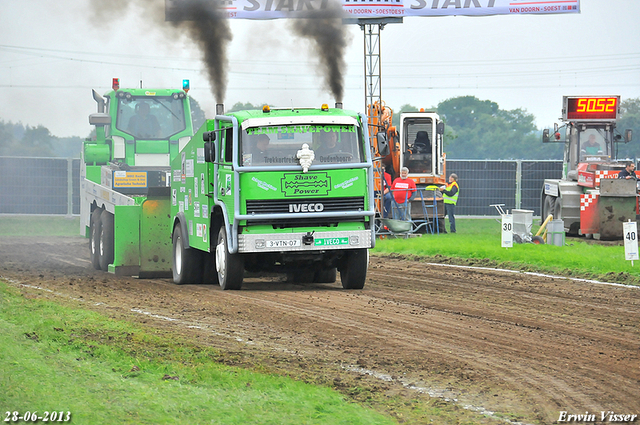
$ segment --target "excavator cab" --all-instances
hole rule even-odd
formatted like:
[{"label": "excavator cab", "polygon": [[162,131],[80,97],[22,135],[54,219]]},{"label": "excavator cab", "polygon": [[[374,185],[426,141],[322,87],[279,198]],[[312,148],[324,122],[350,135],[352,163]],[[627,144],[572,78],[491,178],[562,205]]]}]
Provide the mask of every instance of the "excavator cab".
[{"label": "excavator cab", "polygon": [[[402,157],[402,162],[401,166],[406,166],[410,171],[410,176],[421,176],[424,178],[430,177],[430,181],[425,183],[434,183],[433,178],[443,174],[442,148],[442,136],[443,128],[436,113],[421,112],[419,113],[405,113],[401,114],[400,133]],[[416,183],[422,183],[418,179]]]}]

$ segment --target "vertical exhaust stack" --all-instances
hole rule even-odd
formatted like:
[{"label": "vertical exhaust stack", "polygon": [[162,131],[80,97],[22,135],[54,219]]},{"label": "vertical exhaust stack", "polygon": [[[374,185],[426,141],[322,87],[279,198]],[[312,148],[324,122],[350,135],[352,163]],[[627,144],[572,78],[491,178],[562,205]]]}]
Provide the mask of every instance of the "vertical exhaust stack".
[{"label": "vertical exhaust stack", "polygon": [[344,103],[336,101],[338,102],[335,103],[335,108],[338,109],[343,109],[343,104]]},{"label": "vertical exhaust stack", "polygon": [[106,103],[105,99],[93,89],[92,90],[92,94],[94,99],[97,103],[97,112],[100,113],[105,113],[105,109]]},{"label": "vertical exhaust stack", "polygon": [[216,104],[216,115],[224,115],[224,104],[220,103],[218,104]]}]

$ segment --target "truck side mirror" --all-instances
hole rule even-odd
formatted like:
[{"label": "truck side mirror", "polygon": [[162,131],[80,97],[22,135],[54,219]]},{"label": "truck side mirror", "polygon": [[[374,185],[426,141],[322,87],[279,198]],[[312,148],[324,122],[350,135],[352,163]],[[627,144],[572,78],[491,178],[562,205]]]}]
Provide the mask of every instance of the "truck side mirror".
[{"label": "truck side mirror", "polygon": [[390,151],[390,150],[386,136],[387,135],[383,132],[378,132],[376,136],[376,140],[377,148],[379,155],[384,156],[385,156],[389,155]]},{"label": "truck side mirror", "polygon": [[543,143],[548,143],[549,141],[549,129],[544,129],[542,135],[542,139]]},{"label": "truck side mirror", "polygon": [[213,142],[209,141],[208,141],[204,143],[204,154],[205,162],[215,162],[215,146]]},{"label": "truck side mirror", "polygon": [[438,122],[436,126],[436,130],[437,134],[442,135],[444,135],[445,126],[444,122],[440,121],[441,122]]},{"label": "truck side mirror", "polygon": [[111,124],[111,117],[109,114],[103,113],[94,113],[89,115],[89,121],[90,125],[94,125],[98,126],[109,125]]},{"label": "truck side mirror", "polygon": [[632,129],[626,129],[624,135],[625,143],[628,143],[632,141]]},{"label": "truck side mirror", "polygon": [[203,133],[204,149],[205,162],[215,162],[215,146],[213,142],[216,138],[215,131],[207,131]]}]

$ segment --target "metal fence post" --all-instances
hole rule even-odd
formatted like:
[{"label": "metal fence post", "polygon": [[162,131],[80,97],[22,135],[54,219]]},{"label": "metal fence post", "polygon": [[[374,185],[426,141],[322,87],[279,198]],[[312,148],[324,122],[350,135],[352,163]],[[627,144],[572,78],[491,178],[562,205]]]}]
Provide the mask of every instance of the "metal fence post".
[{"label": "metal fence post", "polygon": [[73,213],[73,158],[67,158],[67,212],[66,216],[71,217]]},{"label": "metal fence post", "polygon": [[522,197],[522,160],[516,160],[516,183],[515,204],[517,209],[521,209]]}]

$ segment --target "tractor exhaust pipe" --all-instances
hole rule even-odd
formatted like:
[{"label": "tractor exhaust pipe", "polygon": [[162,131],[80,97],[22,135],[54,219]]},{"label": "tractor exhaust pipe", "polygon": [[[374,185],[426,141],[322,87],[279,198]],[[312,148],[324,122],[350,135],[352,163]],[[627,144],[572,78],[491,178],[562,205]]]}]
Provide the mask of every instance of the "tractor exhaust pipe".
[{"label": "tractor exhaust pipe", "polygon": [[105,111],[106,102],[104,98],[93,89],[92,90],[93,97],[97,104],[98,113],[104,113]]},{"label": "tractor exhaust pipe", "polygon": [[343,109],[343,103],[341,102],[336,102],[335,104],[335,108],[338,109]]},{"label": "tractor exhaust pipe", "polygon": [[216,104],[216,115],[224,115],[224,104],[223,104],[219,103],[221,104]]}]

